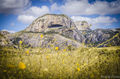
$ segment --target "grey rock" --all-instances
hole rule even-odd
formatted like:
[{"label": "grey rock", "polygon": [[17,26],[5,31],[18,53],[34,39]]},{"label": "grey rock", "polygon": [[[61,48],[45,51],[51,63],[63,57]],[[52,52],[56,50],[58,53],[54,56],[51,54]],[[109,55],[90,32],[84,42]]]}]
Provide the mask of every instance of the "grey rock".
[{"label": "grey rock", "polygon": [[6,35],[11,34],[9,32],[5,31],[0,31],[0,46],[4,46],[8,45],[8,41],[10,40],[8,40]]},{"label": "grey rock", "polygon": [[7,31],[0,31],[1,36],[2,35],[4,35],[11,34]]},{"label": "grey rock", "polygon": [[25,29],[26,31],[37,32],[45,32],[53,28],[55,29],[56,28],[64,27],[65,26],[69,29],[76,29],[76,27],[74,23],[75,22],[71,22],[73,21],[68,17],[67,16],[62,14],[58,15],[54,14],[48,14],[44,15],[38,18],[34,21],[33,20],[32,25],[31,23],[29,27]]},{"label": "grey rock", "polygon": [[[84,26],[79,26],[82,28],[78,28],[79,23],[78,25],[75,25],[73,21],[68,17],[65,15],[47,14],[38,18],[34,21],[33,22],[30,26],[25,29],[25,30],[11,34],[5,34],[1,36],[0,40],[2,40],[2,42],[0,42],[1,45],[18,45],[19,41],[22,40],[24,45],[27,45],[27,47],[51,47],[51,45],[61,47],[59,48],[64,48],[70,46],[76,47],[80,47],[84,46],[82,45],[84,42],[85,46],[94,46],[103,47],[111,45],[114,46],[120,46],[120,32],[119,28],[117,29],[98,29],[92,30],[90,29],[90,25],[86,22],[79,24]],[[43,34],[43,38],[40,37],[41,34]],[[113,38],[113,37],[117,34],[117,37]],[[3,42],[4,40],[8,42],[7,43]],[[104,44],[102,45],[98,45],[102,43]],[[109,40],[109,42],[107,42],[105,41]],[[85,26],[87,27],[82,27]],[[104,41],[105,43],[103,43]]]},{"label": "grey rock", "polygon": [[90,28],[91,26],[92,25],[87,23],[89,22],[85,21],[78,21],[74,22],[75,24],[79,31],[80,30],[92,30]]}]

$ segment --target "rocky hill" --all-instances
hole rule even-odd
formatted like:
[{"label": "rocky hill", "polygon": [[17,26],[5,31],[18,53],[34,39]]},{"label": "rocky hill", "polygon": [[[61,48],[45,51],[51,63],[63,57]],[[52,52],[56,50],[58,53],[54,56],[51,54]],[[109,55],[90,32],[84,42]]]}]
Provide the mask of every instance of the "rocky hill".
[{"label": "rocky hill", "polygon": [[77,26],[75,21],[75,23],[67,16],[62,14],[56,15],[58,14],[47,14],[37,18],[36,20],[31,23],[29,27],[28,26],[25,30],[12,34],[7,34],[7,39],[10,40],[9,45],[18,45],[18,43],[21,39],[25,45],[33,47],[48,47],[57,46],[61,48],[68,47],[72,47],[89,46],[96,46],[100,47],[105,46],[116,46],[120,45],[120,30],[118,29],[101,29],[91,30],[88,23],[86,22],[82,22],[82,27],[81,25],[82,30],[78,29],[79,21]]},{"label": "rocky hill", "polygon": [[[25,44],[32,47],[50,47],[51,45],[61,47],[59,48],[69,47],[67,46],[78,47],[83,45],[79,42],[77,40],[83,39],[79,38],[79,34],[77,33],[78,31],[74,23],[70,18],[65,15],[61,14],[62,15],[51,14],[47,14],[45,15],[44,15],[38,18],[30,24],[31,25],[24,30],[23,31],[12,34],[9,34],[8,37],[12,42],[12,43],[17,45],[19,40],[23,40],[24,44]],[[41,37],[42,34],[42,39]]]},{"label": "rocky hill", "polygon": [[86,21],[76,21],[75,24],[79,31],[80,30],[90,30],[91,24],[87,24],[89,23]]},{"label": "rocky hill", "polygon": [[115,46],[119,46],[120,44],[120,31],[116,29],[117,30],[113,29],[97,29],[93,30],[88,30],[80,31],[78,32],[82,33],[83,37],[84,35],[84,40],[82,40],[83,42],[89,46],[96,46],[100,47]]},{"label": "rocky hill", "polygon": [[34,22],[33,20],[32,25],[31,23],[29,27],[25,29],[26,31],[37,32],[45,32],[53,28],[59,28],[66,27],[68,29],[76,29],[76,26],[75,25],[70,18],[65,15],[61,14],[58,15],[54,14],[48,14],[44,15],[40,17],[38,17]]},{"label": "rocky hill", "polygon": [[8,33],[9,35],[10,33],[6,31],[0,31],[0,44],[1,46],[5,46],[8,45],[9,41],[10,42],[8,38],[7,37]]}]

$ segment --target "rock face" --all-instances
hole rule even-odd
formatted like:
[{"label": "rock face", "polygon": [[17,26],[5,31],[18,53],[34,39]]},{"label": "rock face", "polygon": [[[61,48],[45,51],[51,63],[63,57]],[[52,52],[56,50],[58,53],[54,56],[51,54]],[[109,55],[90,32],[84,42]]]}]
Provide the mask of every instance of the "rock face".
[{"label": "rock face", "polygon": [[60,48],[64,48],[68,46],[70,46],[77,47],[82,45],[80,43],[76,41],[65,37],[58,34],[43,34],[43,38],[42,38],[39,36],[43,33],[30,33],[26,32],[27,33],[18,34],[20,35],[15,38],[13,37],[15,37],[13,34],[12,38],[10,35],[10,39],[15,40],[12,42],[15,42],[13,43],[17,45],[18,43],[18,41],[23,40],[24,44],[25,44],[32,47],[51,47],[51,45],[56,46]]},{"label": "rock face", "polygon": [[1,46],[5,46],[8,45],[9,41],[9,39],[7,39],[6,35],[11,33],[7,32],[8,31],[0,31],[0,44]]},{"label": "rock face", "polygon": [[70,28],[68,29],[73,28],[75,29],[77,27],[75,25],[70,18],[65,15],[61,14],[62,15],[51,14],[47,14],[45,15],[44,15],[38,18],[34,21],[33,22],[27,29],[26,27],[26,31],[37,32],[43,32],[47,31],[51,28],[61,28],[65,26],[67,27],[65,28]]},{"label": "rock face", "polygon": [[[19,40],[24,40],[24,44],[28,45],[32,47],[50,47],[49,44],[53,44],[55,46],[60,46],[58,47],[63,48],[69,46],[77,47],[82,46],[77,40],[80,40],[79,35],[77,32],[78,30],[75,25],[73,21],[68,17],[65,15],[59,15],[51,14],[47,14],[45,15],[44,15],[38,18],[34,21],[33,22],[32,24],[23,31],[19,32],[14,34],[8,35],[8,38],[12,40],[13,44],[16,44],[17,45]],[[40,37],[41,34],[45,37],[43,38]],[[57,41],[54,41],[55,40]]]},{"label": "rock face", "polygon": [[81,34],[84,38],[84,40],[82,40],[84,43],[89,45],[90,46],[107,47],[105,46],[119,46],[120,44],[120,31],[116,29],[117,30],[109,29],[97,29],[93,30],[89,30],[79,31],[80,34],[81,32]]},{"label": "rock face", "polygon": [[[100,47],[111,46],[119,46],[120,44],[120,29],[98,29],[92,30],[90,29],[90,25],[86,22],[85,21],[81,22],[75,22],[75,25],[74,23],[70,18],[65,15],[47,14],[38,18],[28,27],[24,30],[13,34],[10,34],[2,33],[7,35],[4,36],[6,37],[5,40],[9,40],[7,44],[10,45],[18,45],[18,43],[21,39],[25,45],[32,47],[51,47],[51,45],[54,46],[58,46],[59,48],[63,48],[71,46],[76,47],[82,47],[84,42],[85,46],[95,46]],[[4,40],[2,39],[2,43],[0,43],[0,45],[2,45]],[[41,35],[43,35],[43,38],[41,38]],[[5,37],[1,37],[3,38]]]},{"label": "rock face", "polygon": [[89,23],[85,21],[76,21],[75,24],[79,31],[80,30],[90,30],[91,24],[87,24]]},{"label": "rock face", "polygon": [[1,36],[2,35],[4,35],[11,34],[7,31],[0,31]]},{"label": "rock face", "polygon": [[[57,39],[58,41],[58,46],[64,43],[66,39],[71,38],[67,43],[66,41],[66,46],[69,46],[71,42],[71,45],[76,47],[80,46],[79,42],[72,41],[71,39],[75,40],[79,40],[80,39],[78,33],[77,34],[78,29],[77,29],[75,24],[74,23],[70,18],[65,15],[61,14],[62,15],[51,14],[48,14],[44,15],[38,18],[34,21],[33,22],[29,27],[24,30],[27,32],[37,33],[52,34],[53,36],[49,37],[44,38],[46,39],[50,39],[51,37],[51,40]],[[31,46],[36,47],[36,46],[39,47],[40,45],[40,38],[39,40],[40,35],[37,36],[39,37],[35,37],[35,39],[37,43],[33,43],[34,36],[31,38],[28,39],[32,41],[31,42],[32,43]],[[28,36],[27,34],[26,36],[22,36],[22,38],[26,38],[23,40],[28,40],[27,36]],[[44,46],[43,44],[45,44],[49,42],[45,41],[43,42],[42,42],[43,47]],[[26,43],[30,43],[30,42],[26,41]],[[54,35],[54,34],[58,34],[56,35],[54,36]],[[56,44],[55,45],[56,47]]]}]

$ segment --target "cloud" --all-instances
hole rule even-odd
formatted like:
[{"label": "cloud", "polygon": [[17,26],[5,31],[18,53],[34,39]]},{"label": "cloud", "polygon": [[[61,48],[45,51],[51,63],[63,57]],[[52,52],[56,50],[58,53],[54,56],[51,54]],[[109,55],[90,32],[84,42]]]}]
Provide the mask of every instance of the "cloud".
[{"label": "cloud", "polygon": [[87,21],[88,23],[93,25],[93,27],[100,27],[98,26],[103,27],[101,26],[102,24],[104,28],[104,26],[108,26],[115,22],[117,22],[117,20],[118,19],[107,16],[100,16],[95,18],[91,18],[79,16],[72,16],[71,19],[72,17],[73,21]]},{"label": "cloud", "polygon": [[55,3],[51,5],[51,11],[55,11],[60,9],[59,8],[57,4],[58,3]]},{"label": "cloud", "polygon": [[11,33],[15,33],[16,31],[4,29],[0,31],[7,31]]},{"label": "cloud", "polygon": [[51,10],[58,10],[65,14],[70,15],[88,15],[97,14],[101,15],[112,14],[119,14],[120,12],[120,8],[119,4],[120,6],[120,1],[119,0],[110,2],[105,1],[101,1],[97,0],[93,3],[91,4],[87,1],[89,0],[67,0],[63,5],[57,6],[59,5],[55,3],[51,5]]},{"label": "cloud", "polygon": [[48,7],[46,6],[38,7],[34,6],[25,11],[20,15],[18,17],[18,21],[22,22],[23,23],[29,24],[38,17],[42,15],[50,12]]},{"label": "cloud", "polygon": [[49,13],[49,8],[46,6],[38,7],[34,6],[25,11],[23,13],[27,15],[40,16],[46,13]]},{"label": "cloud", "polygon": [[8,14],[11,13],[16,14],[20,13],[26,8],[31,5],[31,4],[30,0],[0,0],[0,13],[4,13]]},{"label": "cloud", "polygon": [[32,21],[36,18],[34,16],[26,15],[19,15],[18,18],[19,21],[26,24],[32,23]]}]

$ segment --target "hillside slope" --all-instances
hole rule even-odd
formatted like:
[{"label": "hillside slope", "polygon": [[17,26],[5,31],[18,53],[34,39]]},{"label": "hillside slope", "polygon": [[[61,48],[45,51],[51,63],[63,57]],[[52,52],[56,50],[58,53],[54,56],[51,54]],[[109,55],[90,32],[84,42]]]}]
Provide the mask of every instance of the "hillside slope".
[{"label": "hillside slope", "polygon": [[[68,46],[79,47],[83,45],[93,47],[99,47],[116,46],[120,46],[120,32],[119,28],[117,29],[98,29],[92,30],[89,28],[84,29],[80,30],[78,29],[78,25],[76,28],[76,26],[72,20],[67,16],[62,14],[47,14],[40,17],[39,17],[30,24],[29,27],[28,27],[22,31],[12,34],[8,34],[7,37],[8,40],[10,40],[9,45],[19,44],[17,43],[21,40],[24,41],[23,43],[29,46],[34,47],[39,47],[43,45],[43,47],[47,47],[46,44],[51,42],[55,40],[53,39],[57,39],[58,44],[52,43],[56,46],[65,47],[63,46]],[[67,45],[61,46],[61,44],[65,43],[66,39],[69,40],[66,44]],[[89,26],[87,22],[86,22],[82,25],[87,27]],[[43,38],[41,38],[41,34],[42,36]],[[7,47],[7,43],[6,45]]]}]

